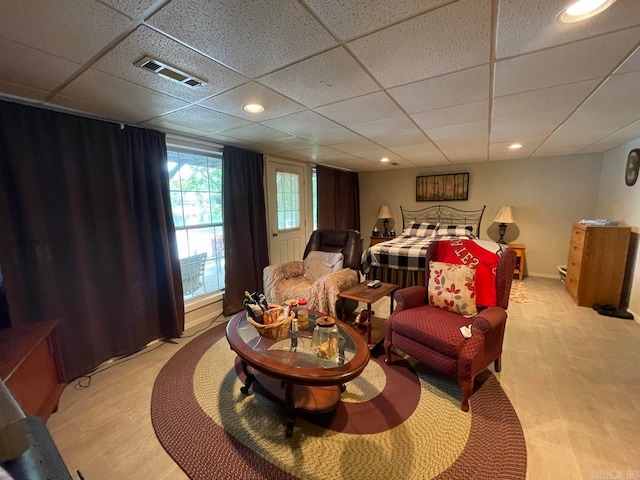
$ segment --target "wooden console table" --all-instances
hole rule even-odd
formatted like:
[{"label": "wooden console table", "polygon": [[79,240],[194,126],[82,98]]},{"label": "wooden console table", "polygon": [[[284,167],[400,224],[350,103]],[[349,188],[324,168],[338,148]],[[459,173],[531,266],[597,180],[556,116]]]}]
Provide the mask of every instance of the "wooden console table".
[{"label": "wooden console table", "polygon": [[55,335],[55,329],[59,321],[55,320],[26,325],[22,325],[0,330],[0,377],[11,392],[25,414],[30,414],[38,417],[46,421],[51,413],[57,409],[60,396],[65,387],[62,375],[61,361]]}]

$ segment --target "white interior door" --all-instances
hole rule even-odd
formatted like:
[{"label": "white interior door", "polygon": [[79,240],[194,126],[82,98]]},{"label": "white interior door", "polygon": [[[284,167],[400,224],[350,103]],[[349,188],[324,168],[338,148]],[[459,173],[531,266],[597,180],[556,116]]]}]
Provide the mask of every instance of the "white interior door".
[{"label": "white interior door", "polygon": [[306,229],[306,188],[305,169],[301,166],[269,160],[267,164],[267,186],[269,217],[270,240],[270,264],[275,265],[296,260],[302,260],[307,238]]}]

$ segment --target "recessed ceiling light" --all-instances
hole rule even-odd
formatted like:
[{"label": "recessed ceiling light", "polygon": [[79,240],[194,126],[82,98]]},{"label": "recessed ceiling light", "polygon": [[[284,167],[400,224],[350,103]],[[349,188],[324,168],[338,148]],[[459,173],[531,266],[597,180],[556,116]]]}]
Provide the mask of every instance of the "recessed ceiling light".
[{"label": "recessed ceiling light", "polygon": [[523,146],[523,145],[518,143],[514,143],[509,146],[508,149],[512,150],[516,150],[522,148]]},{"label": "recessed ceiling light", "polygon": [[380,159],[380,162],[386,163],[390,161],[390,159],[386,157],[384,157]]},{"label": "recessed ceiling light", "polygon": [[263,106],[258,104],[248,104],[243,106],[243,110],[249,113],[260,113],[264,111],[265,110]]},{"label": "recessed ceiling light", "polygon": [[594,16],[609,8],[616,0],[579,0],[571,3],[567,8],[562,11],[558,17],[561,22],[570,23],[578,22]]}]

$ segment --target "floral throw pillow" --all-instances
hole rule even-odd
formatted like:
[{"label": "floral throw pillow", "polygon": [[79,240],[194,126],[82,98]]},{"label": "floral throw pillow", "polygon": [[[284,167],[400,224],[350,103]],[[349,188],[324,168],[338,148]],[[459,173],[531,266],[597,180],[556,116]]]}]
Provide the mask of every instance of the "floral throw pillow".
[{"label": "floral throw pillow", "polygon": [[462,265],[440,262],[429,261],[430,273],[428,291],[429,301],[429,305],[460,314],[466,317],[474,317],[477,313],[475,291],[475,286],[476,270],[466,265]]}]

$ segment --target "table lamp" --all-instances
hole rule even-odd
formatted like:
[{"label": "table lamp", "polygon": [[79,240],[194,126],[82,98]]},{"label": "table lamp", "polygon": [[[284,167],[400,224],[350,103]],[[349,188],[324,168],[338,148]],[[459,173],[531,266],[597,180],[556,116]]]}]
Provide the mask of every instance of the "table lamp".
[{"label": "table lamp", "polygon": [[497,243],[506,244],[504,240],[504,236],[506,232],[507,224],[516,223],[511,206],[502,206],[499,210],[495,217],[493,218],[493,222],[499,223],[499,230],[500,238]]},{"label": "table lamp", "polygon": [[388,206],[386,205],[381,205],[377,217],[379,219],[383,219],[384,228],[384,232],[383,235],[385,236],[389,236],[389,232],[388,227],[389,223],[389,219],[393,219],[392,214]]}]

